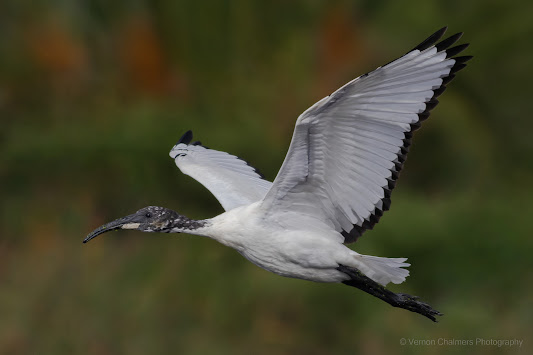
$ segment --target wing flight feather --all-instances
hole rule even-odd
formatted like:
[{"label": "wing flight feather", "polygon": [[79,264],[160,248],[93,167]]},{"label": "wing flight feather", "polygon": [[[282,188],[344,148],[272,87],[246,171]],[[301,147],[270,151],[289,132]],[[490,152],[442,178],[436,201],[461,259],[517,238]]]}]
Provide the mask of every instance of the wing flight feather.
[{"label": "wing flight feather", "polygon": [[169,153],[174,160],[177,166],[183,173],[192,177],[206,187],[217,199],[226,211],[261,200],[270,188],[272,183],[264,179],[257,169],[251,166],[245,161],[228,153],[207,148],[199,142],[190,143],[192,139],[192,131],[187,131]]},{"label": "wing flight feather", "polygon": [[436,44],[445,32],[444,27],[403,56],[371,72],[356,78],[308,109],[298,118],[291,143],[285,160],[271,188],[262,201],[262,207],[267,213],[276,214],[276,220],[283,222],[283,215],[293,219],[297,211],[308,220],[313,218],[323,221],[343,235],[345,243],[354,242],[366,229],[371,229],[390,205],[390,196],[403,165],[411,142],[412,134],[429,115],[429,111],[438,104],[437,97],[445,90],[445,86],[472,56],[454,57],[468,46],[463,44],[449,49],[462,35],[458,33]]}]

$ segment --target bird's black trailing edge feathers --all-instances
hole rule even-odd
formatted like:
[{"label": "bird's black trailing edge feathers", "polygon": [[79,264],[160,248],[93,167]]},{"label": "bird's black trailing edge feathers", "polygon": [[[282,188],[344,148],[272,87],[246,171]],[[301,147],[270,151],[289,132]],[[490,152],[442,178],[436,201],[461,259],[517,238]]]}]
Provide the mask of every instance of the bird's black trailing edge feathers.
[{"label": "bird's black trailing edge feathers", "polygon": [[455,60],[455,62],[447,76],[443,77],[441,86],[433,89],[434,95],[426,102],[426,106],[424,111],[418,114],[419,121],[411,125],[410,130],[405,133],[402,146],[395,162],[395,166],[391,171],[391,176],[388,180],[388,186],[384,190],[384,196],[381,200],[382,204],[381,208],[376,207],[369,217],[365,219],[361,225],[354,225],[351,231],[341,231],[345,239],[345,243],[350,243],[354,242],[367,230],[373,228],[385,211],[390,208],[391,200],[390,201],[391,193],[394,188],[400,172],[402,169],[408,153],[412,138],[413,132],[421,126],[421,122],[428,118],[432,109],[436,107],[439,101],[436,98],[444,92],[448,83],[455,77],[455,73],[464,68],[468,60],[472,59],[472,56],[467,56],[453,57],[468,47],[470,44],[463,44],[449,48],[461,38],[462,33],[455,34],[437,43],[436,42],[443,36],[448,27],[443,27],[430,36],[408,53],[414,50],[424,51],[434,45],[438,52],[446,51],[446,57]]}]

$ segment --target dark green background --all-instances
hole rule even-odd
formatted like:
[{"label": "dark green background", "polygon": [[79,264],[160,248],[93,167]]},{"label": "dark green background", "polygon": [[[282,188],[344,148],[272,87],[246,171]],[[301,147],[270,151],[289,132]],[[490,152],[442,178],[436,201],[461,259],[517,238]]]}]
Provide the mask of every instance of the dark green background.
[{"label": "dark green background", "polygon": [[[531,208],[533,169],[532,151],[533,7],[532,1],[174,1],[11,1],[0,3],[0,353],[11,354],[345,354],[440,353],[489,354],[531,351],[533,273]],[[193,218],[207,218],[223,212],[219,204],[202,186],[178,171],[167,152],[188,128],[206,145],[246,158],[272,181],[285,155],[297,116],[312,104],[351,79],[397,57],[446,24],[450,34],[464,30],[463,41],[473,44],[465,53],[476,56],[440,98],[442,102],[415,137],[409,158],[393,196],[392,208],[373,231],[368,232],[352,247],[364,254],[409,258],[411,275],[403,285],[392,285],[391,290],[419,295],[446,315],[436,325],[416,314],[396,309],[353,288],[285,279],[257,268],[232,250],[200,237],[123,232],[110,234],[84,246],[81,241],[94,227],[148,205],[167,206]],[[522,339],[522,349],[491,346],[400,346],[400,339]]]}]

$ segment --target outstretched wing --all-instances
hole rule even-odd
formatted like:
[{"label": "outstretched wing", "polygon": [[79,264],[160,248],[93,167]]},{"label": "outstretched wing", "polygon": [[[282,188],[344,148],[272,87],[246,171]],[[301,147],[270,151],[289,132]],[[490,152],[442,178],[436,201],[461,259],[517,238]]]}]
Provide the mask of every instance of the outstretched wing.
[{"label": "outstretched wing", "polygon": [[174,160],[177,166],[183,173],[192,177],[206,187],[217,199],[226,211],[242,205],[247,205],[262,199],[270,188],[272,183],[264,179],[257,169],[251,166],[245,161],[228,153],[215,150],[203,146],[198,142],[190,143],[192,139],[192,131],[187,131],[169,153]]},{"label": "outstretched wing", "polygon": [[[469,45],[465,44],[449,48],[461,37],[462,33],[454,35],[435,45],[445,32],[444,28],[435,33],[402,57],[365,75],[358,77],[308,109],[298,118],[288,153],[271,189],[261,204],[266,212],[275,213],[286,211],[297,211],[302,215],[322,220],[343,235],[345,243],[354,242],[366,229],[371,229],[390,205],[390,196],[404,162],[411,142],[412,134],[429,115],[429,111],[437,105],[436,97],[443,93],[445,86],[472,56],[454,57]],[[280,214],[275,216],[278,221],[284,217]]]}]

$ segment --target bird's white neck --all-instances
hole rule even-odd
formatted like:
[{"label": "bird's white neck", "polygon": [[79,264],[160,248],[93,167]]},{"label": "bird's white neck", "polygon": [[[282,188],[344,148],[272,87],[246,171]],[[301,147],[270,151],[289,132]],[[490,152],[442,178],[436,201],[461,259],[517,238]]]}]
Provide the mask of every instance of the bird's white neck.
[{"label": "bird's white neck", "polygon": [[244,240],[249,239],[249,235],[257,226],[257,210],[258,204],[255,203],[250,205],[238,207],[209,219],[201,220],[192,220],[184,216],[182,216],[172,222],[172,226],[170,232],[178,232],[196,235],[205,236],[215,240],[222,244],[233,248],[239,251],[242,249]]}]

